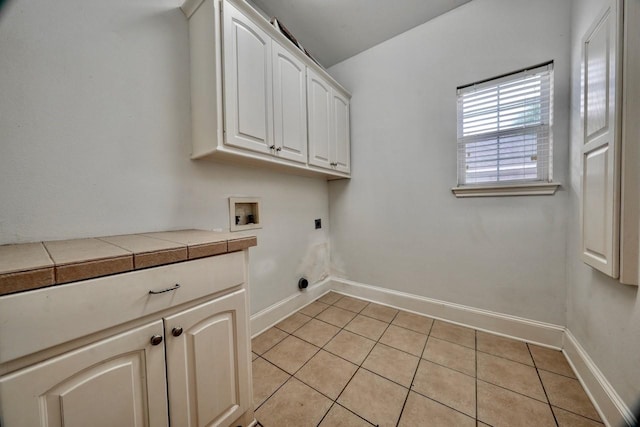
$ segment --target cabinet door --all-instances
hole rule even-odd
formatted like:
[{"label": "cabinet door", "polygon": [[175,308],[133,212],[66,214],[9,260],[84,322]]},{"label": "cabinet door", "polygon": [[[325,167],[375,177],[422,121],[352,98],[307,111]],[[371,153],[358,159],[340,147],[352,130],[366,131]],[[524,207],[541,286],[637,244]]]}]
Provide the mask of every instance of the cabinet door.
[{"label": "cabinet door", "polygon": [[150,339],[154,334],[163,335],[163,326],[161,320],[109,338],[0,378],[0,412],[5,426],[91,427],[147,427],[168,426],[164,354],[164,345],[151,346]]},{"label": "cabinet door", "polygon": [[327,168],[331,168],[330,152],[331,140],[331,88],[325,80],[321,78],[308,68],[307,73],[308,118],[309,164],[316,166]]},{"label": "cabinet door", "polygon": [[350,141],[349,100],[345,97],[341,95],[334,90],[332,94],[332,142],[331,147],[332,153],[330,157],[335,169],[341,172],[350,173]]},{"label": "cabinet door", "polygon": [[583,39],[583,71],[582,90],[584,99],[583,114],[582,183],[582,258],[584,262],[612,277],[617,278],[619,274],[619,256],[620,176],[619,97],[620,88],[619,69],[619,22],[617,6],[617,0],[612,0],[604,12],[594,23]]},{"label": "cabinet door", "polygon": [[223,45],[224,69],[225,133],[225,144],[264,153],[270,153],[273,139],[273,130],[271,48],[272,41],[269,36],[226,1],[223,7],[223,25],[224,41]]},{"label": "cabinet door", "polygon": [[[248,328],[245,305],[246,291],[242,290],[197,306],[165,319],[167,366],[171,425],[185,427],[228,426],[250,407],[251,399],[250,365]],[[182,328],[182,334],[174,333],[174,328]]]},{"label": "cabinet door", "polygon": [[276,156],[304,163],[307,161],[307,139],[306,84],[306,67],[283,47],[274,41],[272,45],[273,57],[273,78],[274,114],[274,129]]}]

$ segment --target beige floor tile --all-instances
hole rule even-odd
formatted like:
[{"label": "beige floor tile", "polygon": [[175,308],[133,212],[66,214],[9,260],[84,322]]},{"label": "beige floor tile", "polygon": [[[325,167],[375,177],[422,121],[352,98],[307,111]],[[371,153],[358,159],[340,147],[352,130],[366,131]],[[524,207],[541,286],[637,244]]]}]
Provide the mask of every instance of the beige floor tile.
[{"label": "beige floor tile", "polygon": [[532,366],[534,365],[526,343],[519,341],[486,333],[481,331],[477,331],[477,350],[512,360]]},{"label": "beige floor tile", "polygon": [[356,315],[356,313],[333,306],[328,308],[319,314],[317,318],[333,325],[337,326],[341,328],[351,321]]},{"label": "beige floor tile", "polygon": [[288,334],[276,328],[271,328],[258,336],[252,339],[252,351],[259,355],[260,355],[267,351],[288,336]]},{"label": "beige floor tile", "polygon": [[475,360],[476,352],[470,348],[446,341],[431,337],[429,337],[425,350],[422,357],[425,359],[475,377],[475,368],[476,364]]},{"label": "beige floor tile", "polygon": [[359,365],[364,361],[367,355],[375,345],[375,341],[373,341],[345,330],[342,330],[328,343],[324,347],[324,349],[347,360]]},{"label": "beige floor tile", "polygon": [[338,301],[334,305],[340,308],[355,312],[359,312],[367,306],[368,302],[356,298],[345,296]]},{"label": "beige floor tile", "polygon": [[283,386],[256,411],[256,419],[265,427],[291,427],[316,426],[320,421],[332,405],[332,401],[316,391],[294,378],[292,378]]},{"label": "beige floor tile", "polygon": [[314,317],[329,307],[329,305],[316,301],[299,310],[298,313],[299,313],[312,317]]},{"label": "beige floor tile", "polygon": [[365,361],[362,366],[367,369],[408,388],[411,384],[414,374],[419,362],[419,358],[382,344],[377,343]]},{"label": "beige floor tile", "polygon": [[393,308],[373,303],[371,303],[363,309],[360,314],[380,320],[388,323],[391,322],[398,312],[398,310]]},{"label": "beige floor tile", "polygon": [[323,346],[340,331],[340,328],[321,321],[319,320],[313,319],[295,331],[293,335],[298,337],[319,347]]},{"label": "beige floor tile", "polygon": [[477,385],[477,394],[478,420],[482,421],[494,427],[511,427],[515,426],[532,427],[551,427],[555,426],[555,421],[549,405],[536,400],[485,382],[478,380]]},{"label": "beige floor tile", "polygon": [[427,336],[407,329],[392,325],[387,329],[380,339],[380,342],[390,346],[420,357],[424,348],[425,343],[427,339]]},{"label": "beige floor tile", "polygon": [[311,317],[305,315],[300,313],[295,313],[282,321],[277,324],[276,323],[276,327],[288,333],[292,333],[303,325],[311,320]]},{"label": "beige floor tile", "polygon": [[554,413],[559,427],[601,427],[604,425],[602,423],[594,421],[584,417],[577,415],[556,407],[551,407]]},{"label": "beige floor tile", "polygon": [[334,404],[321,423],[319,427],[371,427],[372,425],[343,407],[337,404]]},{"label": "beige floor tile", "polygon": [[572,369],[568,363],[564,355],[561,351],[529,344],[529,347],[537,368],[574,378],[576,377]]},{"label": "beige floor tile", "polygon": [[412,313],[401,311],[397,315],[392,322],[392,324],[412,330],[419,333],[428,334],[431,328],[434,320],[424,316],[417,315]]},{"label": "beige floor tile", "polygon": [[475,418],[476,406],[476,383],[475,378],[433,363],[423,359],[420,363],[413,384],[412,389],[419,393]]},{"label": "beige floor tile", "polygon": [[258,359],[258,355],[252,352],[252,361],[254,361],[257,357]]},{"label": "beige floor tile", "polygon": [[329,292],[316,300],[326,304],[330,304],[330,305],[335,303],[343,297],[343,295],[333,292]]},{"label": "beige floor tile", "polygon": [[374,340],[378,340],[388,326],[388,324],[384,322],[361,315],[357,315],[351,322],[344,327],[345,329],[358,334]]},{"label": "beige floor tile", "polygon": [[484,353],[478,351],[477,356],[477,377],[482,380],[508,389],[545,402],[547,401],[543,388],[535,368],[499,357]]},{"label": "beige floor tile", "polygon": [[412,392],[410,392],[399,423],[398,427],[414,427],[418,426],[443,427],[448,427],[452,426],[461,427],[475,427],[475,420],[459,412]]},{"label": "beige floor tile", "polygon": [[408,390],[390,381],[368,371],[363,369],[359,369],[339,398],[338,403],[369,421],[373,424],[382,427],[395,426],[399,418]]},{"label": "beige floor tile", "polygon": [[318,347],[312,345],[294,336],[290,336],[262,355],[266,359],[287,372],[293,374],[319,350]]},{"label": "beige floor tile", "polygon": [[252,364],[253,386],[253,397],[254,407],[258,407],[283,384],[289,379],[290,375],[263,359],[258,358]]},{"label": "beige floor tile", "polygon": [[446,322],[436,320],[431,330],[430,335],[435,337],[441,339],[475,349],[475,330]]},{"label": "beige floor tile", "polygon": [[578,380],[549,372],[540,370],[539,374],[549,399],[549,401],[552,405],[600,422],[599,416]]},{"label": "beige floor tile", "polygon": [[321,350],[294,375],[303,382],[324,394],[334,400],[336,399],[358,368],[357,366],[325,351]]}]

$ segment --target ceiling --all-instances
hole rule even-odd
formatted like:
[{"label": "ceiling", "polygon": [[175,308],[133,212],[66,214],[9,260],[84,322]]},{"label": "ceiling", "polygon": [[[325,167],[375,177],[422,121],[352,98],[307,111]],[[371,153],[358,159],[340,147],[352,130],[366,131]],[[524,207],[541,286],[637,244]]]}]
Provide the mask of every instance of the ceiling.
[{"label": "ceiling", "polygon": [[325,67],[329,67],[369,48],[466,3],[471,0],[295,0],[251,0],[270,17],[276,16],[309,52]]}]

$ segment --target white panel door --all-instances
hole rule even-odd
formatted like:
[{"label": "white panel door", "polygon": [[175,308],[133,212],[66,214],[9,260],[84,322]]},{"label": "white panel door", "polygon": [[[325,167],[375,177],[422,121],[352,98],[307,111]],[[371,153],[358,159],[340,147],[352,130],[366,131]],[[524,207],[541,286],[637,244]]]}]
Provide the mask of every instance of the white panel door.
[{"label": "white panel door", "polygon": [[245,305],[246,291],[242,290],[197,306],[165,319],[168,382],[171,425],[185,427],[228,426],[250,408],[252,392],[249,388],[250,384],[250,365],[248,327]]},{"label": "white panel door", "polygon": [[331,168],[330,152],[331,140],[331,88],[327,82],[316,74],[311,69],[307,69],[308,121],[309,159],[309,164],[316,166],[327,168]]},{"label": "white panel door", "polygon": [[273,139],[272,78],[271,51],[271,38],[229,3],[225,2],[223,8],[223,25],[224,41],[223,45],[224,69],[225,133],[225,144],[264,153],[270,153]]},{"label": "white panel door", "polygon": [[332,142],[331,147],[332,153],[331,157],[334,169],[346,173],[350,173],[350,139],[349,100],[333,90],[332,97]]},{"label": "white panel door", "polygon": [[272,42],[273,62],[274,130],[275,153],[279,157],[303,163],[307,163],[307,108],[306,85],[306,66],[278,43]]},{"label": "white panel door", "polygon": [[583,130],[584,144],[582,148],[582,258],[584,262],[610,276],[616,278],[619,274],[619,215],[620,169],[619,106],[620,77],[619,56],[619,22],[617,0],[612,0],[606,9],[593,24],[583,39],[583,67],[584,73],[582,82],[583,100]]},{"label": "white panel door", "polygon": [[164,334],[161,320],[152,323],[81,348],[0,378],[0,412],[5,426],[90,427],[152,427],[168,425],[164,354],[164,346],[160,343],[154,346],[150,342],[151,336]]}]

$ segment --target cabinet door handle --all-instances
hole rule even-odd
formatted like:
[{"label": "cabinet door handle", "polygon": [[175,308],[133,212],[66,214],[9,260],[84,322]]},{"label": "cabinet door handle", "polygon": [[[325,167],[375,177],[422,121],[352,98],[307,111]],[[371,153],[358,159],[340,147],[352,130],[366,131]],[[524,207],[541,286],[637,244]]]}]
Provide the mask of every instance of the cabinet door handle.
[{"label": "cabinet door handle", "polygon": [[183,328],[179,326],[172,328],[172,334],[174,337],[178,337],[182,334],[183,330]]},{"label": "cabinet door handle", "polygon": [[155,346],[160,345],[158,344],[162,343],[163,339],[161,335],[153,335],[150,340],[150,343]]},{"label": "cabinet door handle", "polygon": [[282,147],[277,147],[276,150],[278,152],[280,152],[282,149]]},{"label": "cabinet door handle", "polygon": [[156,295],[154,294],[159,294],[172,291],[177,289],[180,288],[180,284],[175,284],[175,285],[169,288],[163,289],[158,291],[152,290],[149,291],[149,294]]},{"label": "cabinet door handle", "polygon": [[269,145],[269,149],[272,150],[276,148],[276,146],[275,145],[271,145],[270,147]]}]

